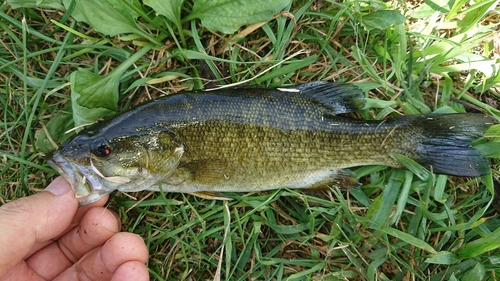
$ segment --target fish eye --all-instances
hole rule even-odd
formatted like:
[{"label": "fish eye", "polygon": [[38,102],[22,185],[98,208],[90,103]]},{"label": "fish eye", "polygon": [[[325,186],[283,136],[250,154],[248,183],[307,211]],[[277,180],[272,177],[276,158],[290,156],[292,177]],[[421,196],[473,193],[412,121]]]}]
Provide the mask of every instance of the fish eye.
[{"label": "fish eye", "polygon": [[105,157],[111,154],[112,151],[110,146],[108,145],[106,141],[102,140],[97,140],[95,141],[94,141],[91,147],[91,151],[95,156],[100,157]]}]

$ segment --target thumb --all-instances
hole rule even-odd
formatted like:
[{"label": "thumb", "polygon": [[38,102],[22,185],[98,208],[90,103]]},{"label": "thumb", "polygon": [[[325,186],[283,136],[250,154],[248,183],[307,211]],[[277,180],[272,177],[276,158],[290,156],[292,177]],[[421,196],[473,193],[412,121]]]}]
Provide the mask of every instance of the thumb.
[{"label": "thumb", "polygon": [[12,201],[0,207],[0,245],[4,245],[0,250],[0,278],[25,257],[25,256],[36,243],[43,242],[50,240],[62,233],[69,225],[78,207],[78,201],[74,196],[69,185],[62,177],[57,177],[44,191],[31,196]]}]

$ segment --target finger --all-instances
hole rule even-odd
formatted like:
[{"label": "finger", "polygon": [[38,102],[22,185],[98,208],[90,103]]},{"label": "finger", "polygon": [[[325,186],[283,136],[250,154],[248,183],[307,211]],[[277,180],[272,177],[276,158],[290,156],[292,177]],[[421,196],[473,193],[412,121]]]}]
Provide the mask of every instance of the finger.
[{"label": "finger", "polygon": [[37,274],[47,280],[51,280],[65,270],[70,267],[88,252],[97,247],[102,245],[120,230],[120,222],[117,215],[113,212],[103,207],[94,207],[87,212],[82,218],[79,226],[75,227],[64,235],[55,243],[51,244],[34,254],[26,261],[29,267]]},{"label": "finger", "polygon": [[31,196],[12,201],[0,207],[0,245],[4,245],[0,250],[0,277],[4,276],[11,268],[24,258],[35,243],[48,241],[63,232],[68,226],[72,220],[78,206],[78,201],[75,197],[68,184],[61,177],[57,177],[48,187],[48,192],[41,192]]},{"label": "finger", "polygon": [[[129,233],[122,232],[115,235],[106,242],[101,248],[95,249],[90,252],[70,268],[53,280],[111,280],[114,274],[118,273],[122,276],[137,270],[136,274],[147,274],[147,270],[144,265],[148,258],[148,252],[146,246],[141,238],[137,235]],[[147,275],[137,280],[149,280]],[[135,280],[127,278],[121,280]],[[139,268],[139,264],[143,265]]]},{"label": "finger", "polygon": [[149,274],[148,270],[146,266],[143,262],[135,261],[131,261],[123,264],[117,269],[111,280],[112,281],[134,280],[135,281],[149,281]]},{"label": "finger", "polygon": [[24,257],[26,259],[32,255],[32,254],[37,252],[41,249],[54,242],[52,241],[58,239],[74,228],[79,225],[82,218],[86,213],[90,209],[97,206],[104,206],[109,196],[106,196],[97,201],[92,203],[88,205],[78,207],[78,208],[71,222],[66,229],[57,236],[50,240],[42,242],[36,243],[33,246]]},{"label": "finger", "polygon": [[101,207],[105,205],[109,197],[109,195],[106,195],[102,198],[101,198],[97,201],[87,205],[81,206],[78,209],[73,219],[72,223],[75,226],[79,224],[82,218],[86,213],[89,209],[96,207]]}]

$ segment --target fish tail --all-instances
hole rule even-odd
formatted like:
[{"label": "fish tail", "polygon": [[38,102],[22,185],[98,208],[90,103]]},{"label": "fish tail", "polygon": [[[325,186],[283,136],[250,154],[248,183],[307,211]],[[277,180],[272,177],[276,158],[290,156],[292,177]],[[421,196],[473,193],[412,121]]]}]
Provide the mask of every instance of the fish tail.
[{"label": "fish tail", "polygon": [[430,167],[436,173],[468,177],[478,177],[490,173],[490,165],[488,161],[478,150],[471,146],[471,142],[480,137],[487,128],[495,123],[495,120],[491,117],[480,114],[465,114],[416,115],[410,122],[419,127],[422,134],[421,139],[415,147],[418,159],[413,159],[423,166]]}]

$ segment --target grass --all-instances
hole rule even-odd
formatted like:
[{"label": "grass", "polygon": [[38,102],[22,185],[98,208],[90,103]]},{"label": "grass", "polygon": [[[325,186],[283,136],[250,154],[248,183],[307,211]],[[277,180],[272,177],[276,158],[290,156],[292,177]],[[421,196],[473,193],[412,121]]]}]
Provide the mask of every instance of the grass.
[{"label": "grass", "polygon": [[[13,8],[7,3],[0,4],[0,116],[0,199],[2,203],[42,190],[56,174],[46,163],[44,155],[69,136],[63,132],[80,122],[106,112],[99,108],[104,104],[96,102],[90,117],[71,107],[71,96],[79,89],[89,90],[88,84],[102,83],[115,102],[105,107],[121,110],[166,93],[243,82],[253,85],[272,86],[318,80],[354,81],[368,93],[367,108],[359,113],[364,119],[380,119],[409,114],[437,112],[482,112],[500,119],[498,44],[498,1],[472,1],[462,0],[426,5],[411,1],[367,2],[353,0],[336,2],[320,1],[295,1],[280,14],[264,23],[246,26],[231,34],[210,31],[197,17],[158,17],[148,6],[132,7],[141,17],[133,19],[140,31],[112,36],[91,25],[73,20],[69,12],[51,8]],[[379,166],[353,168],[364,184],[362,188],[346,192],[335,190],[313,193],[290,190],[281,190],[259,193],[234,193],[230,202],[204,200],[189,195],[141,192],[132,194],[137,200],[119,193],[114,193],[108,206],[121,214],[123,229],[142,235],[150,250],[149,268],[153,280],[494,280],[500,275],[500,220],[495,208],[500,209],[494,190],[499,190],[500,128],[496,124],[475,145],[492,160],[492,174],[479,179],[466,179],[433,174],[402,159],[410,170],[392,169]],[[397,15],[379,13],[383,8],[400,12],[408,18],[403,22],[396,22]],[[194,10],[192,2],[184,2],[180,16]]]}]

